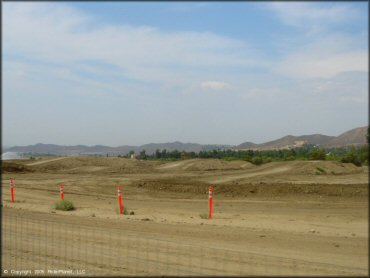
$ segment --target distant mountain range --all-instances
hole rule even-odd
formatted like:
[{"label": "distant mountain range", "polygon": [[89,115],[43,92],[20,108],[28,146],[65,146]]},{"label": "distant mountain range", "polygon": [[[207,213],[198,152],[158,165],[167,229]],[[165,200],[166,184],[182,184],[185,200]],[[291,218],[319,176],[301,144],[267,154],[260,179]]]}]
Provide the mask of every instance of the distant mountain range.
[{"label": "distant mountain range", "polygon": [[183,143],[178,141],[170,143],[152,143],[139,146],[126,146],[112,147],[100,145],[90,146],[79,145],[73,146],[65,146],[50,144],[44,144],[40,143],[35,145],[23,146],[16,146],[8,148],[3,148],[3,152],[9,152],[41,154],[66,155],[80,155],[109,154],[111,155],[126,154],[133,150],[137,155],[140,151],[145,150],[147,154],[153,154],[157,149],[161,150],[165,149],[168,151],[179,150],[177,151],[196,152],[217,149],[224,149],[245,150],[249,149],[256,150],[264,150],[283,149],[300,147],[306,144],[312,144],[324,147],[341,147],[351,145],[363,145],[367,143],[366,137],[368,128],[367,126],[353,129],[343,133],[338,136],[330,136],[318,134],[297,136],[288,135],[279,139],[260,144],[256,144],[251,142],[246,142],[236,146],[228,145],[203,145],[195,143]]},{"label": "distant mountain range", "polygon": [[143,150],[145,150],[147,155],[154,153],[157,149],[161,150],[165,149],[169,151],[177,150],[181,151],[192,152],[206,151],[216,149],[229,149],[234,146],[228,145],[204,145],[193,143],[184,143],[176,141],[171,143],[152,143],[139,146],[130,146],[126,145],[117,147],[112,147],[100,145],[90,146],[79,145],[73,146],[64,146],[52,144],[45,144],[39,143],[34,145],[24,146],[17,146],[3,149],[3,152],[20,153],[46,154],[61,155],[81,155],[108,154],[110,155],[127,154],[131,151],[133,151],[137,154]]},{"label": "distant mountain range", "polygon": [[367,139],[366,138],[368,127],[366,126],[353,129],[343,133],[338,136],[330,136],[319,134],[296,136],[288,135],[279,139],[260,144],[255,144],[251,142],[246,142],[232,148],[234,149],[241,150],[247,149],[258,150],[284,149],[300,147],[306,144],[312,144],[324,147],[340,147],[352,145],[363,145],[367,143]]}]

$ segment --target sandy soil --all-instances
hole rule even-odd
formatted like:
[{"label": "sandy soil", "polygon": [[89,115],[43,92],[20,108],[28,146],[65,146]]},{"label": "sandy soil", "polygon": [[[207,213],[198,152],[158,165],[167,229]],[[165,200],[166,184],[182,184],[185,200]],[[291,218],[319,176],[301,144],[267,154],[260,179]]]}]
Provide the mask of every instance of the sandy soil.
[{"label": "sandy soil", "polygon": [[31,163],[28,163],[24,165],[31,166],[38,165],[53,162],[51,161],[56,161],[68,158],[66,157],[58,157],[58,158],[43,160]]},{"label": "sandy soil", "polygon": [[[120,158],[84,158],[72,157],[28,166],[24,171],[3,165],[3,261],[3,270],[83,270],[89,275],[368,275],[368,168],[332,162],[291,162],[273,163],[257,166],[242,161],[190,160],[169,163],[139,161]],[[68,212],[54,210],[53,203],[59,199],[59,186],[62,182],[65,186],[65,196],[75,204],[76,210]],[[118,183],[123,185],[124,206],[135,215],[118,215],[116,189]],[[212,220],[201,218],[208,213],[207,191],[210,182],[214,183],[214,216]],[[11,203],[9,191],[9,180],[12,176],[16,181],[16,203]],[[30,161],[16,162],[25,165]]]}]

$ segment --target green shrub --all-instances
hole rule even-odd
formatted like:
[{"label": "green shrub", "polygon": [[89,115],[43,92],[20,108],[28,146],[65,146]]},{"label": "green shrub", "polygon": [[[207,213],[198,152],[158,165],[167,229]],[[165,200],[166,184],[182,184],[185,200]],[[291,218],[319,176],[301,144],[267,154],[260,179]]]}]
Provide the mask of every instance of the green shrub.
[{"label": "green shrub", "polygon": [[70,211],[75,209],[73,203],[71,201],[67,200],[61,200],[55,203],[55,209],[60,210],[66,211]]},{"label": "green shrub", "polygon": [[268,157],[264,159],[264,163],[268,163],[272,162],[272,158],[270,157]]},{"label": "green shrub", "polygon": [[347,155],[341,159],[341,162],[344,163],[352,163],[357,166],[361,166],[362,164],[360,160],[355,154],[351,153]]},{"label": "green shrub", "polygon": [[255,165],[261,165],[263,163],[263,159],[260,157],[254,157],[253,159],[252,157],[251,163]]},{"label": "green shrub", "polygon": [[326,160],[326,153],[325,149],[317,149],[319,148],[312,150],[309,154],[309,159],[312,160]]},{"label": "green shrub", "polygon": [[[134,215],[134,212],[133,211],[129,211],[127,207],[125,205],[123,208],[123,213],[121,214],[126,215]],[[120,211],[118,206],[115,206],[115,212],[118,214],[120,214]]]}]

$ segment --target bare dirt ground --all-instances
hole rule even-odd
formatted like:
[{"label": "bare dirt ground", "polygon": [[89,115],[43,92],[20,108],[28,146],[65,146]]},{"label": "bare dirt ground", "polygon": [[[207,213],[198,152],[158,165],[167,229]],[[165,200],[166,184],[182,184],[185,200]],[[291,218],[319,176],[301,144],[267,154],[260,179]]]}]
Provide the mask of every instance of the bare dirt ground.
[{"label": "bare dirt ground", "polygon": [[[172,162],[140,161],[121,158],[70,157],[54,159],[46,158],[31,164],[29,160],[3,163],[2,198],[3,212],[3,270],[82,270],[88,275],[356,275],[368,275],[368,168],[328,161],[303,161],[277,162],[256,166],[244,161],[203,160],[199,159]],[[76,210],[68,212],[54,210],[53,203],[59,199],[59,186],[63,182],[66,199],[73,201]],[[117,211],[117,183],[123,185],[123,199],[125,207],[135,215],[119,215]],[[208,211],[208,188],[210,183],[214,184],[214,216],[212,220],[202,218]],[[9,178],[15,178],[16,202],[11,203]]]},{"label": "bare dirt ground", "polygon": [[40,164],[51,163],[49,162],[60,160],[68,158],[66,157],[58,157],[58,158],[43,160],[31,163],[27,163],[26,165],[29,166],[40,165]]}]

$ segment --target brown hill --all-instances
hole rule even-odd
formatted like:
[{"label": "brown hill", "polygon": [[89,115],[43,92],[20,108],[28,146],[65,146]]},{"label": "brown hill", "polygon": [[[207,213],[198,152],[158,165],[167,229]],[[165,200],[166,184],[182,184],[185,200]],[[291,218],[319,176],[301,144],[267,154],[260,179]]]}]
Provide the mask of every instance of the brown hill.
[{"label": "brown hill", "polygon": [[366,135],[367,135],[368,128],[366,125],[365,127],[361,127],[350,130],[341,134],[337,137],[330,141],[327,146],[332,147],[339,147],[349,145],[363,145],[367,143]]},{"label": "brown hill", "polygon": [[262,150],[285,149],[299,147],[305,144],[312,144],[324,147],[340,147],[352,145],[363,145],[367,143],[366,138],[367,131],[368,127],[359,127],[361,128],[356,128],[343,133],[336,137],[319,134],[308,135],[296,136],[289,135],[276,140],[271,141],[260,144],[256,144],[249,142],[243,143],[233,148],[235,149],[240,150],[246,149],[257,150]]},{"label": "brown hill", "polygon": [[308,135],[296,136],[288,135],[279,139],[260,144],[254,144],[249,142],[241,144],[235,147],[235,149],[243,149],[262,150],[281,149],[285,149],[299,147],[303,146],[305,144],[312,144],[324,146],[328,144],[332,140],[337,137],[323,135],[319,134],[315,134],[313,135]]},{"label": "brown hill", "polygon": [[290,148],[299,147],[305,144],[325,145],[333,139],[335,138],[335,137],[318,134],[317,134],[312,135],[294,136],[289,135],[277,140],[271,141],[266,143],[260,144],[259,148],[260,150],[273,149],[285,149]]},{"label": "brown hill", "polygon": [[336,137],[319,134],[296,136],[288,135],[276,140],[271,141],[260,144],[256,144],[252,142],[245,142],[237,146],[225,145],[204,145],[193,143],[184,143],[178,142],[149,144],[138,146],[127,146],[111,147],[99,145],[93,146],[85,146],[81,145],[73,146],[64,146],[49,144],[39,144],[27,146],[17,146],[6,149],[7,153],[3,154],[3,160],[5,160],[5,154],[12,155],[12,153],[23,153],[61,155],[92,155],[92,154],[116,156],[120,154],[128,154],[131,150],[138,154],[144,149],[148,155],[154,153],[157,149],[170,151],[174,150],[192,152],[207,151],[216,149],[253,150],[263,150],[284,149],[300,147],[306,144],[312,144],[324,147],[339,147],[353,145],[361,145],[366,144],[366,136],[368,127],[360,127],[348,131]]}]

